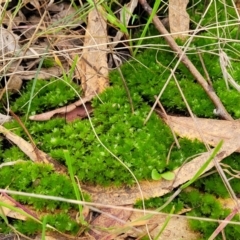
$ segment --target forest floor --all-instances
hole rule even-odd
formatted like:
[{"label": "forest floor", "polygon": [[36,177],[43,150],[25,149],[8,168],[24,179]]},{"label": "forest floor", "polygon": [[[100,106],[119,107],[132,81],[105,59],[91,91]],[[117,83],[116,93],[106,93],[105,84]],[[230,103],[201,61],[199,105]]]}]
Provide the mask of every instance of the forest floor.
[{"label": "forest floor", "polygon": [[217,1],[178,1],[121,1],[90,1],[84,2],[64,1],[60,3],[40,1],[3,1],[1,8],[0,49],[1,53],[0,110],[0,239],[186,239],[239,239],[239,183],[240,119],[239,15],[238,1]]}]

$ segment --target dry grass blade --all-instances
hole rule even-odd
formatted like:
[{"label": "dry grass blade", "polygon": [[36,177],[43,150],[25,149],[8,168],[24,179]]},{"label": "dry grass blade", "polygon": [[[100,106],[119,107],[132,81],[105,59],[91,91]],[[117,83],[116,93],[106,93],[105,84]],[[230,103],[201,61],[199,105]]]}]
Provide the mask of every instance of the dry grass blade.
[{"label": "dry grass blade", "polygon": [[[102,214],[96,218],[91,222],[92,230],[90,230],[89,234],[97,239],[117,239],[117,236],[123,232],[125,232],[122,227],[126,224],[126,222],[132,214],[132,213],[133,212],[119,209],[102,209],[102,210],[106,214]],[[109,214],[119,219],[118,220],[118,221],[108,216],[107,214]],[[109,234],[108,231],[104,230],[109,228],[113,229],[112,230]]]}]

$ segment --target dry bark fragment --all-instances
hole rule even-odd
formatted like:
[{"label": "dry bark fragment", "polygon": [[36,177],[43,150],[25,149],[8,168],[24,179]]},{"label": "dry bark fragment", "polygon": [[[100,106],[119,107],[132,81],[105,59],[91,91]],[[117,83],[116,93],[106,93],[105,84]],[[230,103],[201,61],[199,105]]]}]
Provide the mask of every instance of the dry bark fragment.
[{"label": "dry bark fragment", "polygon": [[76,74],[81,80],[84,91],[86,96],[90,96],[95,95],[102,92],[108,85],[108,75],[107,52],[107,46],[108,40],[106,31],[107,25],[100,13],[103,9],[99,5],[99,9],[94,9],[89,13],[87,27],[85,35],[84,44],[82,55],[77,64]]},{"label": "dry bark fragment", "polygon": [[189,30],[189,25],[190,21],[189,16],[186,10],[187,5],[189,1],[190,0],[169,0],[169,16],[170,32],[173,33],[173,38],[179,38],[183,39],[187,36],[183,34],[186,34]]}]

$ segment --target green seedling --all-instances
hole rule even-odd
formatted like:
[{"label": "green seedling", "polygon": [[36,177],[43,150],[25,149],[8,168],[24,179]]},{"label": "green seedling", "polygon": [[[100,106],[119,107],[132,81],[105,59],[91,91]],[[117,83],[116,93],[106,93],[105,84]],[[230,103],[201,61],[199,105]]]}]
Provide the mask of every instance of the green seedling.
[{"label": "green seedling", "polygon": [[151,175],[153,180],[160,180],[162,178],[169,181],[173,180],[175,178],[175,174],[172,172],[165,172],[160,174],[156,169],[153,169]]},{"label": "green seedling", "polygon": [[56,55],[54,56],[56,64],[61,68],[63,74],[63,78],[65,82],[71,82],[71,80],[73,76],[74,71],[78,60],[78,56],[76,55],[74,58],[73,62],[69,71],[69,74],[67,74],[65,69],[64,68],[59,58]]}]

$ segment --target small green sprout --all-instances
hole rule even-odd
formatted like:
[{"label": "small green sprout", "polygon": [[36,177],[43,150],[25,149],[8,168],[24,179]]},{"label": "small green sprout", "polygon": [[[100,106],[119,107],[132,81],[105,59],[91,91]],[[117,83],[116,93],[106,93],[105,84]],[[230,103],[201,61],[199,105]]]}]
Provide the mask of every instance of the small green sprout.
[{"label": "small green sprout", "polygon": [[155,180],[160,180],[162,178],[169,181],[173,180],[175,178],[175,174],[174,173],[169,171],[167,172],[165,172],[161,174],[155,169],[153,169],[151,175],[152,179]]}]

